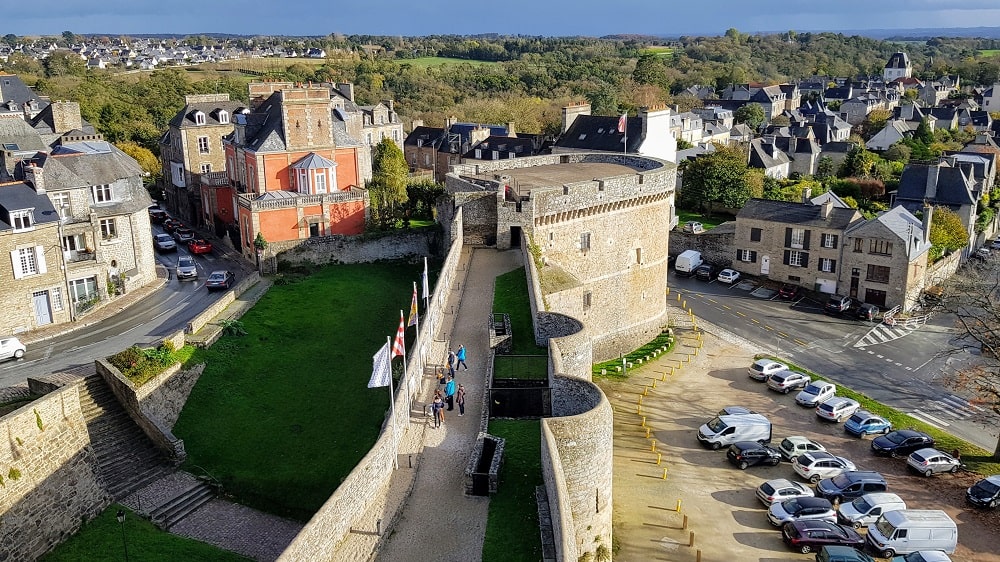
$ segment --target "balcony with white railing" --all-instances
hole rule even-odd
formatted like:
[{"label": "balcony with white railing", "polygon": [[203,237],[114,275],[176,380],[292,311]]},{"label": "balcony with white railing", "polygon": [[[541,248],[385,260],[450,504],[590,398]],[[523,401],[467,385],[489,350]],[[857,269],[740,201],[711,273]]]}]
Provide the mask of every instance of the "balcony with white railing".
[{"label": "balcony with white railing", "polygon": [[202,185],[213,187],[228,187],[230,184],[228,173],[224,171],[220,171],[216,172],[211,172],[203,173],[198,176],[200,184]]},{"label": "balcony with white railing", "polygon": [[340,191],[329,194],[303,194],[287,191],[281,191],[269,192],[262,196],[254,194],[238,194],[238,200],[240,207],[254,211],[262,211],[279,209],[343,203],[355,201],[363,201],[366,194],[365,190],[355,188],[348,191]]}]

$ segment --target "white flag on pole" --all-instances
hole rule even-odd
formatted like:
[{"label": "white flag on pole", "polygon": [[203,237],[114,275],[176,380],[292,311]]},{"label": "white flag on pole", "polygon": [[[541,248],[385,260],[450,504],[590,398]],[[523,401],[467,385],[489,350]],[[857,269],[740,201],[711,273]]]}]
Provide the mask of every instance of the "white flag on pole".
[{"label": "white flag on pole", "polygon": [[428,269],[427,259],[425,256],[424,262],[425,267],[422,276],[422,297],[425,301],[425,305],[426,307],[426,302],[429,297],[429,292]]},{"label": "white flag on pole", "polygon": [[368,384],[368,388],[382,387],[389,386],[391,382],[391,368],[389,343],[387,342],[373,357],[373,372],[370,380]]}]

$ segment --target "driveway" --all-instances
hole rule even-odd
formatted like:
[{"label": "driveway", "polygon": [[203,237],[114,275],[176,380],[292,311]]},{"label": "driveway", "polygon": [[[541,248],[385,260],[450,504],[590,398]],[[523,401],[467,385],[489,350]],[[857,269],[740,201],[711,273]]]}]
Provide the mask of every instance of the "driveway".
[{"label": "driveway", "polygon": [[[701,446],[695,436],[698,427],[724,406],[743,405],[766,414],[773,423],[773,445],[787,435],[804,435],[824,445],[829,451],[853,460],[860,469],[878,471],[886,477],[890,491],[899,494],[911,509],[944,509],[959,525],[959,548],[953,560],[971,562],[997,562],[996,538],[1000,532],[1000,513],[971,510],[964,506],[964,490],[975,478],[967,474],[936,476],[930,479],[907,472],[904,460],[875,457],[870,451],[870,438],[858,439],[843,433],[842,425],[819,421],[812,410],[795,405],[794,394],[782,395],[766,390],[765,385],[749,378],[746,371],[755,350],[725,333],[726,341],[706,332],[701,349],[688,363],[685,357],[694,352],[698,342],[681,328],[679,346],[672,354],[635,369],[627,382],[599,382],[615,406],[615,448],[614,521],[615,544],[620,545],[614,559],[624,561],[669,560],[695,560],[696,550],[701,550],[703,561],[726,562],[735,560],[769,562],[811,560],[812,556],[790,552],[781,541],[780,532],[767,522],[764,508],[754,496],[754,489],[766,479],[785,478],[800,481],[787,462],[775,467],[752,467],[743,472],[728,464],[724,450],[712,451]],[[636,409],[638,398],[646,388],[641,410],[651,430],[648,439]],[[677,374],[647,390],[653,379],[659,380],[674,366]],[[662,457],[659,467],[651,448],[653,439]],[[687,547],[692,530],[695,534],[695,547]],[[684,514],[689,518],[689,529],[682,529]],[[674,511],[679,499],[682,512]]]},{"label": "driveway", "polygon": [[963,349],[949,316],[933,316],[925,322],[900,323],[893,327],[843,316],[831,316],[823,313],[823,303],[805,297],[792,302],[779,300],[775,293],[750,280],[731,286],[714,281],[710,283],[677,276],[671,272],[669,301],[675,303],[678,294],[699,317],[724,328],[758,345],[764,350],[783,357],[938,427],[989,450],[996,444],[1000,419],[986,408],[972,403],[971,396],[951,383],[957,371],[977,361],[978,351]]}]

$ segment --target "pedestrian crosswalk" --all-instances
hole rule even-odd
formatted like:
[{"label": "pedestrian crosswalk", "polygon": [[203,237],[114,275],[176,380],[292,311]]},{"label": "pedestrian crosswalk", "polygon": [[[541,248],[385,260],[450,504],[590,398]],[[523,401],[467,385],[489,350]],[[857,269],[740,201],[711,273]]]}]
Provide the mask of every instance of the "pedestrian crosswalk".
[{"label": "pedestrian crosswalk", "polygon": [[919,326],[917,322],[900,322],[894,326],[890,326],[883,323],[879,323],[872,328],[861,338],[854,345],[854,347],[860,348],[889,342],[903,337],[915,331]]},{"label": "pedestrian crosswalk", "polygon": [[928,400],[923,403],[920,408],[911,410],[908,414],[932,426],[942,429],[950,426],[951,422],[965,420],[977,416],[988,413],[987,409],[971,403],[967,400],[956,395],[946,394],[935,400]]}]

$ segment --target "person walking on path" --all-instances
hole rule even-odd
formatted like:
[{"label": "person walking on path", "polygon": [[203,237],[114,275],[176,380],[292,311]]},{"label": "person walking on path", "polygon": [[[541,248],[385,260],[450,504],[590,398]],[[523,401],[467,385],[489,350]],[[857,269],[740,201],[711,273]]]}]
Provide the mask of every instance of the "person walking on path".
[{"label": "person walking on path", "polygon": [[465,395],[466,391],[463,385],[459,383],[458,388],[456,395],[456,402],[458,405],[460,411],[459,416],[464,416],[465,404]]},{"label": "person walking on path", "polygon": [[450,376],[455,376],[455,371],[456,355],[454,351],[449,350],[447,361]]},{"label": "person walking on path", "polygon": [[456,371],[458,367],[463,367],[467,370],[468,368],[465,361],[466,357],[466,350],[463,343],[459,348],[456,354],[457,362],[456,367]]},{"label": "person walking on path", "polygon": [[442,410],[444,406],[444,404],[441,399],[440,396],[436,396],[434,400],[431,405],[431,408],[434,421],[434,427],[438,429],[443,422],[443,414]]},{"label": "person walking on path", "polygon": [[449,376],[449,378],[445,388],[445,399],[447,403],[447,410],[451,412],[454,408],[454,396],[456,392],[456,384],[453,376]]}]

